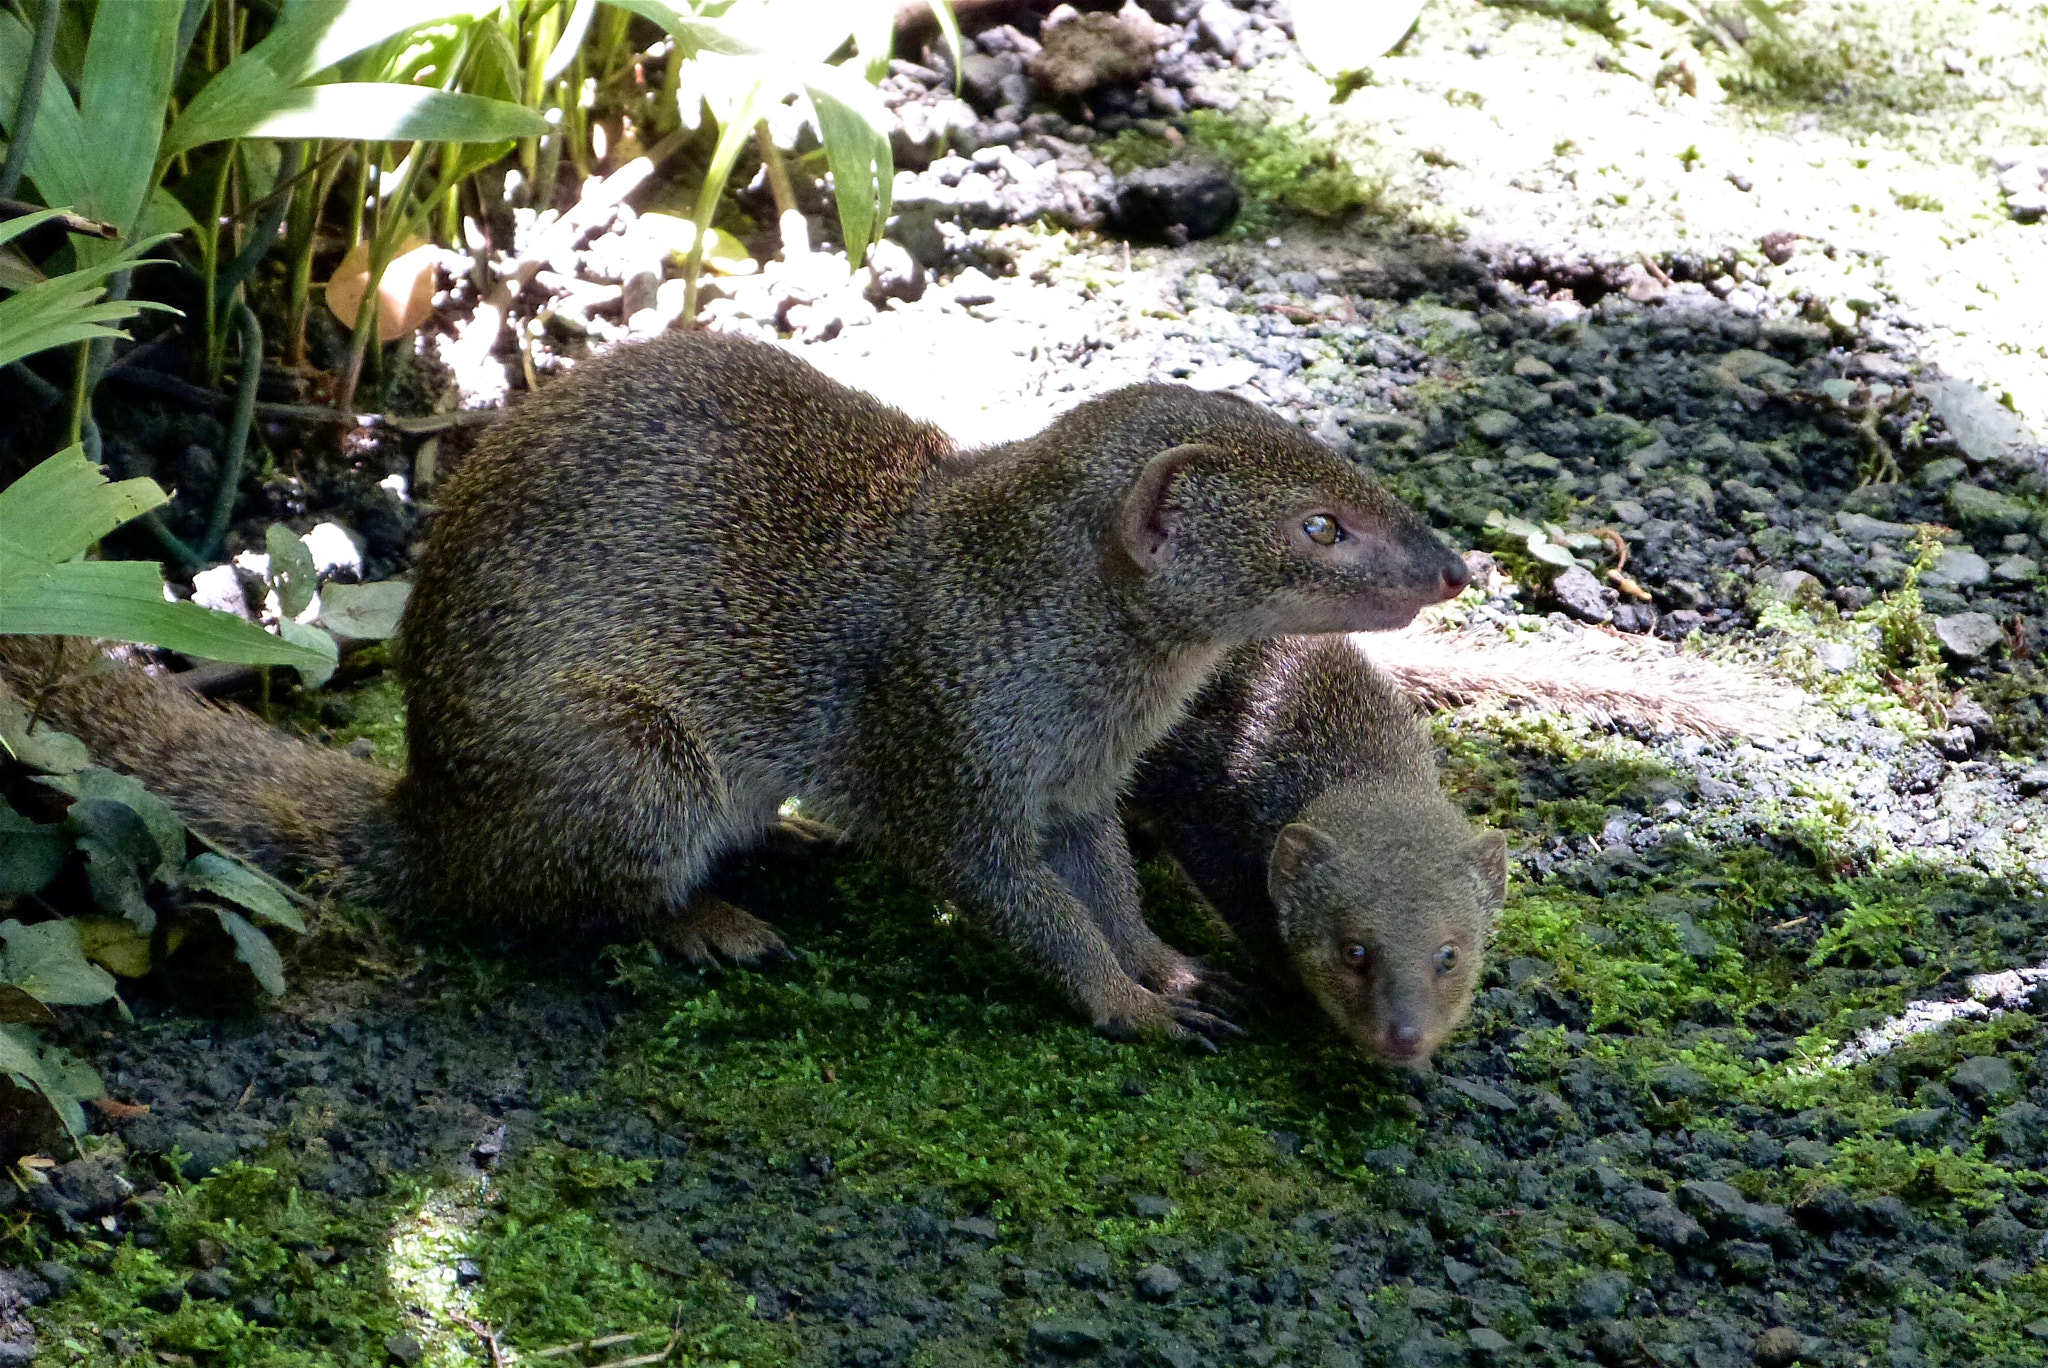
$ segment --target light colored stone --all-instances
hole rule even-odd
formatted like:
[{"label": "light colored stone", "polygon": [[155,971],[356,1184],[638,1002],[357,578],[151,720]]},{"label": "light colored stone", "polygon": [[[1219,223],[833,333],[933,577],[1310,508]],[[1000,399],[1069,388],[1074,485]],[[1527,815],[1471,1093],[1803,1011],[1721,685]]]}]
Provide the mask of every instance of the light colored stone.
[{"label": "light colored stone", "polygon": [[2004,633],[1992,615],[1980,612],[1963,612],[1935,618],[1932,625],[1935,635],[1945,649],[1960,659],[1975,660],[1990,654],[2003,644]]}]

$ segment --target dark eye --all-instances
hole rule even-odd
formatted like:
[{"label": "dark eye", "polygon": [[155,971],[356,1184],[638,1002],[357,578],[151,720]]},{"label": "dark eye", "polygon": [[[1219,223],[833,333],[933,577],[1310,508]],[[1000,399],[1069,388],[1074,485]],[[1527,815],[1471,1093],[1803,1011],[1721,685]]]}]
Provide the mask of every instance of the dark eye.
[{"label": "dark eye", "polygon": [[1459,955],[1456,946],[1449,944],[1445,944],[1438,949],[1434,957],[1437,972],[1440,974],[1449,972],[1457,966]]},{"label": "dark eye", "polygon": [[1344,539],[1346,534],[1335,518],[1325,514],[1318,513],[1309,515],[1302,521],[1302,530],[1316,545],[1331,546]]},{"label": "dark eye", "polygon": [[1368,959],[1368,951],[1363,945],[1353,944],[1345,947],[1343,953],[1346,961],[1354,967],[1362,967]]}]

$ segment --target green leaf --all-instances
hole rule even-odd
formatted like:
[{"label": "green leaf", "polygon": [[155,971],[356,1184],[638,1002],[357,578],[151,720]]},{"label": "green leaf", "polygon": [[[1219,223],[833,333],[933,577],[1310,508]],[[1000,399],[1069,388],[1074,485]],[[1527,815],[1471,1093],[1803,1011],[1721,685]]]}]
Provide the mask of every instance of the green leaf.
[{"label": "green leaf", "polygon": [[[169,804],[135,778],[101,767],[92,767],[73,774],[43,778],[40,782],[74,798],[74,813],[80,803],[101,802],[117,805],[132,814],[147,832],[156,852],[154,862],[146,855],[138,855],[138,868],[149,874],[162,867],[173,871],[183,865],[186,846],[186,826]],[[107,836],[107,832],[93,827],[86,834]]]},{"label": "green leaf", "polygon": [[95,1071],[60,1048],[43,1043],[28,1025],[0,1025],[0,1068],[21,1085],[36,1090],[50,1104],[76,1145],[86,1127],[81,1102],[104,1096],[104,1085]]},{"label": "green leaf", "polygon": [[0,800],[0,896],[20,896],[39,892],[59,872],[72,846],[72,840],[61,824],[40,824],[25,817]]},{"label": "green leaf", "polygon": [[1535,559],[1560,568],[1568,568],[1578,563],[1575,557],[1566,549],[1548,541],[1532,539],[1528,545],[1529,552]]},{"label": "green leaf", "polygon": [[56,1022],[55,1015],[48,1008],[26,991],[12,984],[0,984],[0,1023],[46,1025]]},{"label": "green leaf", "polygon": [[48,568],[42,575],[0,589],[0,634],[76,635],[157,645],[202,658],[253,664],[291,665],[305,674],[330,673],[336,657],[329,638],[327,648],[285,640],[231,614],[184,602],[166,602],[159,567],[145,562],[72,562]]},{"label": "green leaf", "polygon": [[0,923],[0,938],[7,948],[0,956],[0,978],[24,990],[46,1005],[91,1006],[112,998],[117,990],[113,976],[85,959],[77,929],[67,921],[59,920],[27,925],[12,919]]},{"label": "green leaf", "polygon": [[338,663],[339,646],[332,634],[317,626],[286,620],[279,623],[279,632],[284,641],[320,657],[320,663],[316,665],[296,665],[303,684],[308,689],[319,689],[331,678]]},{"label": "green leaf", "polygon": [[67,560],[90,547],[116,527],[168,501],[166,493],[150,479],[136,478],[113,484],[77,443],[34,467],[0,492],[0,547],[48,565]]},{"label": "green leaf", "polygon": [[267,582],[278,594],[281,614],[295,620],[310,606],[317,590],[317,568],[310,551],[300,536],[281,524],[273,524],[266,533],[266,548],[269,556]]},{"label": "green leaf", "polygon": [[[92,195],[93,142],[88,139],[78,110],[63,79],[49,79],[44,84],[28,157],[27,173],[49,205],[74,207],[83,212]],[[0,8],[0,124],[11,132],[34,39],[30,30],[11,13]],[[0,326],[0,338],[9,338],[9,330]]]},{"label": "green leaf", "polygon": [[285,990],[283,963],[275,947],[265,934],[240,915],[226,908],[216,908],[216,913],[221,925],[235,942],[237,958],[249,967],[263,990],[272,997],[282,995]]},{"label": "green leaf", "polygon": [[1361,71],[1396,46],[1418,18],[1423,0],[1381,0],[1377,3],[1366,3],[1362,0],[1292,0],[1291,7],[1297,40],[1305,60],[1323,75],[1333,77],[1345,72]]},{"label": "green leaf", "polygon": [[385,640],[396,635],[412,585],[403,581],[384,581],[370,584],[328,584],[322,590],[320,624],[340,636],[363,640]]},{"label": "green leaf", "polygon": [[79,934],[81,950],[86,957],[120,977],[139,978],[147,975],[153,967],[153,957],[149,936],[124,919],[116,917],[76,917],[69,919]]},{"label": "green leaf", "polygon": [[184,881],[186,888],[204,891],[237,903],[262,921],[303,934],[306,930],[305,922],[280,890],[260,874],[239,863],[210,852],[195,857],[186,867]]},{"label": "green leaf", "polygon": [[820,66],[805,74],[804,88],[813,105],[829,165],[849,262],[858,266],[889,216],[894,173],[893,158],[880,99],[874,88],[843,67]]},{"label": "green leaf", "polygon": [[17,249],[10,247],[0,248],[0,290],[18,291],[47,281],[48,277]]},{"label": "green leaf", "polygon": [[90,766],[90,756],[82,742],[69,734],[57,731],[42,723],[31,724],[30,711],[0,685],[0,744],[22,764],[50,773],[72,773]]},{"label": "green leaf", "polygon": [[714,20],[693,16],[662,0],[607,0],[610,4],[650,20],[676,39],[683,56],[691,58],[702,51],[738,56],[752,55],[761,51],[760,46]]},{"label": "green leaf", "polygon": [[117,862],[118,867],[145,879],[154,877],[162,868],[162,850],[140,815],[123,803],[101,798],[75,800],[67,814],[67,828],[83,842],[94,842],[94,849],[106,852]]},{"label": "green leaf", "polygon": [[300,87],[279,98],[274,108],[246,126],[218,136],[288,139],[349,139],[371,141],[425,140],[438,142],[495,141],[545,135],[552,128],[539,113],[507,101],[394,83],[338,83]]},{"label": "green leaf", "polygon": [[[167,158],[207,143],[244,136],[285,105],[314,74],[354,54],[421,25],[453,15],[479,15],[499,9],[503,0],[444,0],[437,4],[366,3],[362,0],[287,0],[265,39],[240,55],[215,77],[187,105],[166,136],[163,155]],[[322,136],[350,139],[373,136],[351,131]]]},{"label": "green leaf", "polygon": [[581,47],[595,12],[596,0],[574,0],[573,7],[556,43],[543,65],[542,81],[550,85],[567,71]]},{"label": "green leaf", "polygon": [[[156,263],[139,260],[136,253],[155,243],[153,238],[99,259],[79,269],[22,289],[0,302],[0,364],[74,341],[127,336],[110,326],[144,309],[177,312],[165,305],[149,301],[101,300],[106,276],[118,270]],[[23,216],[16,224],[42,222],[49,215]]]},{"label": "green leaf", "polygon": [[129,860],[119,851],[101,839],[89,837],[78,841],[78,847],[86,858],[86,870],[95,905],[108,912],[124,919],[145,935],[154,931],[157,919],[155,910],[147,901],[142,880]]},{"label": "green leaf", "polygon": [[176,46],[184,6],[173,3],[128,3],[96,7],[79,84],[79,119],[91,138],[91,196],[78,206],[79,211],[117,226],[125,237],[134,231],[153,180],[171,92],[182,57]]}]

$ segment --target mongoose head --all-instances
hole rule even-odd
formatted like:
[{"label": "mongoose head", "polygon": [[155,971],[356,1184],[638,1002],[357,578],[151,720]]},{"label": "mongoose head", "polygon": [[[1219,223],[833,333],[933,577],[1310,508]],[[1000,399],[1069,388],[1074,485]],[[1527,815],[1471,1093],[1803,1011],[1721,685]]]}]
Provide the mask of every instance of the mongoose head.
[{"label": "mongoose head", "polygon": [[1468,1012],[1489,935],[1506,890],[1506,846],[1499,831],[1473,832],[1460,815],[1445,812],[1421,821],[1384,803],[1320,815],[1321,826],[1298,821],[1279,832],[1269,864],[1268,884],[1289,958],[1302,983],[1363,1052],[1388,1064],[1421,1068]]},{"label": "mongoose head", "polygon": [[1469,582],[1468,570],[1416,512],[1295,427],[1240,401],[1154,387],[1184,405],[1183,422],[1153,425],[1180,439],[1151,453],[1125,491],[1119,528],[1122,547],[1160,595],[1201,604],[1218,634],[1249,640],[1285,634],[1389,629],[1404,625],[1423,607],[1456,596]]}]

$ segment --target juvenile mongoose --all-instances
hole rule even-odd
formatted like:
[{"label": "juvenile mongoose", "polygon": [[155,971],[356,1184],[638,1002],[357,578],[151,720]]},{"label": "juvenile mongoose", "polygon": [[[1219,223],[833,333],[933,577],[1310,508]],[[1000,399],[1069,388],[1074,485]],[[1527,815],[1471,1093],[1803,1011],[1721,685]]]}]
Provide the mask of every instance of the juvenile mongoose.
[{"label": "juvenile mongoose", "polygon": [[1141,761],[1127,807],[1162,837],[1170,853],[1266,969],[1302,984],[1363,1051],[1389,1063],[1421,1066],[1468,1011],[1491,926],[1505,894],[1506,845],[1499,831],[1477,831],[1443,794],[1429,737],[1412,705],[1346,637],[1325,635],[1251,644],[1230,652],[1168,737]]},{"label": "juvenile mongoose", "polygon": [[260,853],[284,850],[364,868],[373,894],[434,915],[647,929],[688,953],[749,958],[780,946],[765,924],[699,891],[716,859],[759,842],[787,797],[868,841],[971,909],[1113,1035],[1214,1033],[1228,1025],[1192,1001],[1200,971],[1144,927],[1115,800],[1136,756],[1164,733],[1224,649],[1280,634],[1394,627],[1464,587],[1468,571],[1415,514],[1292,426],[1241,400],[1169,386],[1136,386],[1087,402],[1027,441],[961,455],[941,433],[836,384],[774,347],[692,333],[588,361],[494,428],[448,484],[402,627],[398,669],[408,700],[409,767],[383,803],[374,777],[326,755],[310,800],[291,779],[309,751],[248,737],[236,750],[276,781],[250,789],[234,772],[165,759],[151,715],[69,720],[120,765],[164,786],[195,823]]}]

